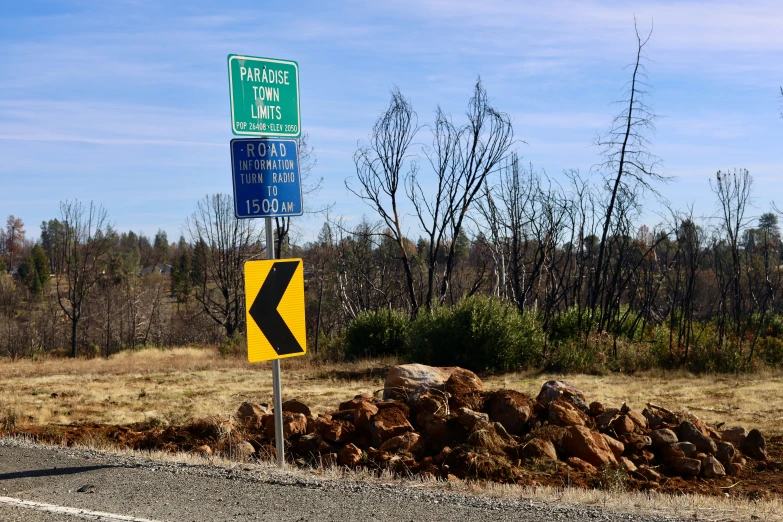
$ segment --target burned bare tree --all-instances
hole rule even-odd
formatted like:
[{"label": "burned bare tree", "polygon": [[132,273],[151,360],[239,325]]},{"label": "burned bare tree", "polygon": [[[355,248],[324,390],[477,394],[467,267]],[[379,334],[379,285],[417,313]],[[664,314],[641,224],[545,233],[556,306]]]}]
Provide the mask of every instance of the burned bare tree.
[{"label": "burned bare tree", "polygon": [[391,100],[386,110],[375,122],[367,145],[360,146],[354,156],[359,187],[355,189],[346,181],[348,190],[362,199],[379,215],[385,226],[384,234],[397,245],[397,254],[403,266],[410,310],[415,316],[420,306],[415,287],[414,275],[411,263],[411,253],[408,241],[404,234],[400,206],[400,186],[404,181],[404,170],[409,157],[409,149],[419,129],[416,113],[408,99],[407,100],[396,87],[391,92]]},{"label": "burned bare tree", "polygon": [[254,220],[238,219],[234,216],[232,196],[225,194],[207,196],[198,202],[197,209],[185,223],[184,228],[194,246],[192,275],[195,298],[201,305],[205,313],[224,329],[227,337],[231,337],[244,326],[245,313],[244,308],[244,262],[260,256],[261,248],[261,238],[254,225]]},{"label": "burned bare tree", "polygon": [[[737,169],[733,171],[717,172],[715,182],[710,181],[710,186],[718,201],[719,241],[715,241],[716,276],[721,284],[722,303],[726,303],[720,313],[719,337],[722,342],[726,323],[725,319],[727,314],[731,316],[735,334],[739,339],[742,326],[744,292],[743,288],[742,263],[740,248],[741,235],[748,225],[750,221],[746,214],[751,195],[753,180],[747,169]],[[726,300],[730,302],[731,310],[728,309]]]},{"label": "burned bare tree", "polygon": [[87,207],[77,200],[60,202],[60,214],[59,221],[62,229],[55,239],[53,250],[59,269],[56,273],[56,288],[58,303],[71,323],[71,357],[77,357],[77,327],[83,318],[84,303],[86,298],[99,279],[99,267],[111,246],[110,237],[107,222],[107,211],[101,206],[97,206],[91,202]]},{"label": "burned bare tree", "polygon": [[667,179],[656,171],[661,163],[659,158],[650,152],[648,134],[654,132],[656,115],[652,109],[644,100],[648,92],[647,75],[645,65],[645,48],[649,42],[653,29],[643,39],[639,32],[635,19],[634,24],[637,43],[637,53],[625,98],[619,102],[624,107],[613,121],[607,133],[597,139],[596,143],[601,151],[604,161],[600,167],[605,173],[605,183],[610,196],[606,207],[596,266],[593,278],[590,299],[590,307],[593,313],[601,299],[606,303],[612,301],[604,295],[607,290],[609,265],[607,260],[608,244],[618,199],[624,194],[636,194],[637,188],[654,190],[650,182]]},{"label": "burned bare tree", "polygon": [[[435,184],[422,181],[420,171],[413,169],[406,185],[408,196],[415,208],[417,217],[430,245],[426,258],[427,272],[426,308],[431,308],[434,298],[441,304],[447,296],[456,259],[457,239],[463,231],[468,214],[484,187],[487,177],[500,163],[507,154],[513,142],[513,128],[510,116],[493,108],[479,77],[476,82],[466,115],[468,121],[460,126],[454,124],[450,117],[438,107],[435,123],[432,128],[433,138],[432,144],[425,153],[435,174]],[[435,296],[435,278],[440,277],[438,292]],[[443,253],[443,269],[439,267],[438,260]]]}]

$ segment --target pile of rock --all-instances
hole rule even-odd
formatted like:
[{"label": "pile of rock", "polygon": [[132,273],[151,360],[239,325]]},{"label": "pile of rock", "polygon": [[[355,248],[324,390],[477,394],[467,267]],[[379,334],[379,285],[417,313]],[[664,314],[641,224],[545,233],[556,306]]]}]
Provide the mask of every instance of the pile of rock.
[{"label": "pile of rock", "polygon": [[[518,482],[526,464],[544,461],[585,473],[594,473],[602,467],[623,468],[636,480],[654,483],[671,476],[713,478],[741,473],[748,459],[767,460],[766,443],[760,431],[735,427],[719,431],[687,413],[678,413],[650,404],[640,413],[625,405],[613,409],[597,402],[588,403],[584,392],[558,380],[545,383],[535,400],[513,390],[485,391],[478,375],[460,368],[436,368],[413,364],[393,367],[388,374],[382,398],[361,395],[340,404],[335,412],[314,416],[306,405],[296,400],[283,403],[283,429],[289,454],[301,464],[360,466],[441,477],[478,478]],[[250,435],[245,454],[251,445],[256,453],[272,452],[274,417],[266,405],[243,403],[235,416]]]}]

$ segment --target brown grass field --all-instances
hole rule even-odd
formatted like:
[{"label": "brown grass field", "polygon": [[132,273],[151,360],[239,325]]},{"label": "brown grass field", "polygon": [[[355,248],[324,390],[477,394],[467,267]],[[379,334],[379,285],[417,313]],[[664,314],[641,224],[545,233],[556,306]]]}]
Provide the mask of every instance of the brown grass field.
[{"label": "brown grass field", "polygon": [[[70,424],[80,422],[126,424],[154,418],[170,423],[182,423],[195,418],[233,413],[244,400],[272,403],[271,364],[251,364],[240,358],[223,358],[213,349],[179,348],[167,350],[150,349],[123,352],[108,359],[57,359],[0,361],[0,418],[12,415],[18,425]],[[514,373],[485,377],[486,389],[511,388],[535,397],[543,382],[552,379],[562,379],[584,390],[589,398],[617,408],[624,400],[633,408],[641,410],[648,401],[673,410],[687,409],[709,423],[723,422],[758,428],[767,436],[783,434],[783,371],[746,375],[710,375],[696,376],[683,372],[653,372],[633,375],[556,375],[536,373]],[[395,361],[368,361],[335,365],[316,361],[311,356],[281,360],[284,399],[297,398],[308,404],[315,413],[327,412],[358,393],[372,393],[382,388],[385,374],[384,365]]]}]

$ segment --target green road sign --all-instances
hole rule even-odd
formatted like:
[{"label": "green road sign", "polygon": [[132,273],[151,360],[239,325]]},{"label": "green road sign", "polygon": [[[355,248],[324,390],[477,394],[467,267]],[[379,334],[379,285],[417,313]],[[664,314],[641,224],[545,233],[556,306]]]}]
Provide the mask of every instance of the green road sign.
[{"label": "green road sign", "polygon": [[232,127],[233,133],[237,135],[298,138],[301,133],[301,123],[299,105],[299,88],[298,65],[295,61],[282,60],[236,55],[228,55],[228,61]]}]

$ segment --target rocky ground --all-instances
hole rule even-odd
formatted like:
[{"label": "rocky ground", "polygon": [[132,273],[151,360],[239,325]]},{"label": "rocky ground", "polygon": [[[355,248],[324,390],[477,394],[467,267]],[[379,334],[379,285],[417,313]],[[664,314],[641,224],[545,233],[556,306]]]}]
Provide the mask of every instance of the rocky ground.
[{"label": "rocky ground", "polygon": [[[652,404],[640,412],[623,405],[611,406],[589,401],[583,392],[560,381],[547,381],[535,399],[513,390],[484,390],[481,380],[474,373],[458,368],[434,368],[421,365],[402,365],[391,368],[381,396],[358,396],[339,405],[332,413],[314,416],[301,401],[289,400],[282,406],[287,459],[303,467],[338,466],[432,476],[447,480],[485,480],[516,484],[640,490],[742,497],[754,499],[778,496],[783,492],[783,436],[767,440],[758,430],[706,424],[692,414]],[[122,426],[89,424],[35,426],[14,430],[42,441],[68,444],[96,442],[142,450],[186,451],[241,460],[264,459],[274,455],[274,418],[267,405],[246,402],[231,416],[205,418],[178,427],[145,423]]]}]

